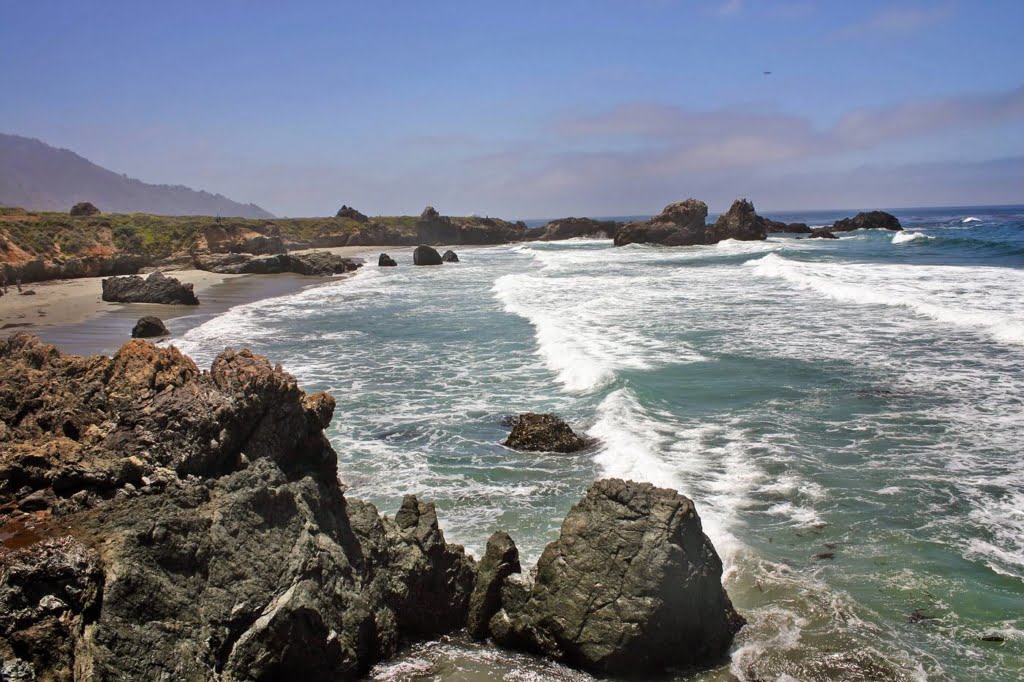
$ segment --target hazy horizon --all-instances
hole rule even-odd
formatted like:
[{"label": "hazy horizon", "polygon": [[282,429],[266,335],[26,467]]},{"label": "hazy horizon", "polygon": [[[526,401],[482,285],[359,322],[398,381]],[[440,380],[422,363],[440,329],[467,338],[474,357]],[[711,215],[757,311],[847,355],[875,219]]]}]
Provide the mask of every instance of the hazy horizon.
[{"label": "hazy horizon", "polygon": [[151,183],[182,185],[257,204],[280,216],[329,215],[346,203],[370,215],[417,214],[428,203],[447,215],[476,214],[531,219],[576,215],[650,215],[671,201],[696,196],[720,212],[736,197],[748,196],[762,213],[808,210],[1023,204],[1024,196],[1024,68],[1017,47],[1024,6],[1014,2],[868,2],[852,5],[797,0],[785,2],[643,0],[635,3],[571,2],[498,8],[467,3],[374,5],[314,2],[285,7],[242,2],[156,6],[110,1],[98,7],[53,1],[9,6],[0,29],[5,105],[0,111],[0,131],[64,147],[108,169]]}]

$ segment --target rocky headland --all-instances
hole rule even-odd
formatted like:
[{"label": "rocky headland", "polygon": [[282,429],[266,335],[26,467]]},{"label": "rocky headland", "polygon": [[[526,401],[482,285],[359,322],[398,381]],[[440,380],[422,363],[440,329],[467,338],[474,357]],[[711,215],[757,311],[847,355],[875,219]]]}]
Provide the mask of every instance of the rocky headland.
[{"label": "rocky headland", "polygon": [[306,394],[283,369],[248,351],[225,350],[205,372],[179,352],[134,339],[112,356],[72,357],[24,333],[0,341],[0,670],[4,678],[245,680],[295,678],[330,680],[358,678],[407,638],[428,638],[468,627],[472,635],[604,673],[644,676],[674,665],[705,664],[721,659],[742,622],[721,585],[721,564],[691,501],[671,490],[618,480],[597,481],[571,512],[533,570],[523,574],[514,542],[505,532],[494,534],[480,563],[444,538],[433,504],[408,494],[394,517],[382,516],[373,505],[347,496],[338,480],[337,456],[323,432],[333,417],[335,402],[327,393]]}]

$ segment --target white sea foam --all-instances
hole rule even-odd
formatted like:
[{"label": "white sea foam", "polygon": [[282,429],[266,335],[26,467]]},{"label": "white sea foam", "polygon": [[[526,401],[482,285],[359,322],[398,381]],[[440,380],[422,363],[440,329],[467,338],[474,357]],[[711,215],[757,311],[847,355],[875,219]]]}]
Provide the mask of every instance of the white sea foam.
[{"label": "white sea foam", "polygon": [[953,326],[981,333],[1004,343],[1024,345],[1024,272],[1004,268],[974,267],[843,264],[792,261],[774,254],[769,254],[760,259],[746,263],[759,276],[783,279],[801,289],[812,290],[841,302],[904,308],[916,313]]},{"label": "white sea foam", "polygon": [[933,238],[921,232],[910,232],[902,231],[895,233],[891,240],[893,244],[903,244],[919,240],[927,240]]},{"label": "white sea foam", "polygon": [[972,217],[967,217],[962,220],[961,222],[963,223],[967,223],[982,222],[979,218],[971,216]]}]

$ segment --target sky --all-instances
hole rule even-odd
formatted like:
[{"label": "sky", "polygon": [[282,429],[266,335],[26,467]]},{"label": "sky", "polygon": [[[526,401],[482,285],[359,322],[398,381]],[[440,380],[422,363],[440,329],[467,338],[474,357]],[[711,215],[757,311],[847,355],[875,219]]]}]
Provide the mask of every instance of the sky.
[{"label": "sky", "polygon": [[751,199],[760,212],[807,209],[1024,203],[1024,3],[1020,0],[858,0],[579,0],[503,3],[449,1],[293,2],[234,0],[155,2],[0,0],[0,132],[34,137],[146,182],[182,184],[255,203],[282,217],[328,215],[347,203],[370,215],[417,214],[429,203],[445,214],[526,218],[650,214],[691,195],[721,211],[740,195]]}]

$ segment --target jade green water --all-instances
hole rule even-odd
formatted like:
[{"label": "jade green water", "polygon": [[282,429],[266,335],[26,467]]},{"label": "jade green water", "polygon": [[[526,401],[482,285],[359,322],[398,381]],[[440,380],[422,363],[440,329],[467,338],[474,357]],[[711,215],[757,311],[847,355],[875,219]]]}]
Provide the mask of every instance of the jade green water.
[{"label": "jade green water", "polygon": [[[507,528],[531,565],[573,503],[597,477],[618,476],[675,488],[692,497],[726,568],[725,586],[748,622],[726,662],[710,671],[677,671],[676,679],[808,680],[953,679],[1017,680],[1024,672],[1024,210],[978,208],[898,213],[906,233],[854,232],[834,241],[775,236],[765,242],[668,249],[585,240],[459,249],[462,264],[413,269],[403,253],[398,268],[365,267],[352,278],[230,311],[188,332],[179,345],[203,364],[226,345],[247,345],[287,367],[307,390],[329,390],[339,402],[330,433],[349,492],[393,514],[403,494],[413,491],[436,502],[446,537],[478,553],[493,530]],[[588,679],[564,667],[455,640],[419,645],[373,673],[377,679]],[[602,443],[596,450],[575,456],[523,454],[504,449],[502,416],[527,410],[556,412]],[[823,223],[835,216],[778,216]]]}]

